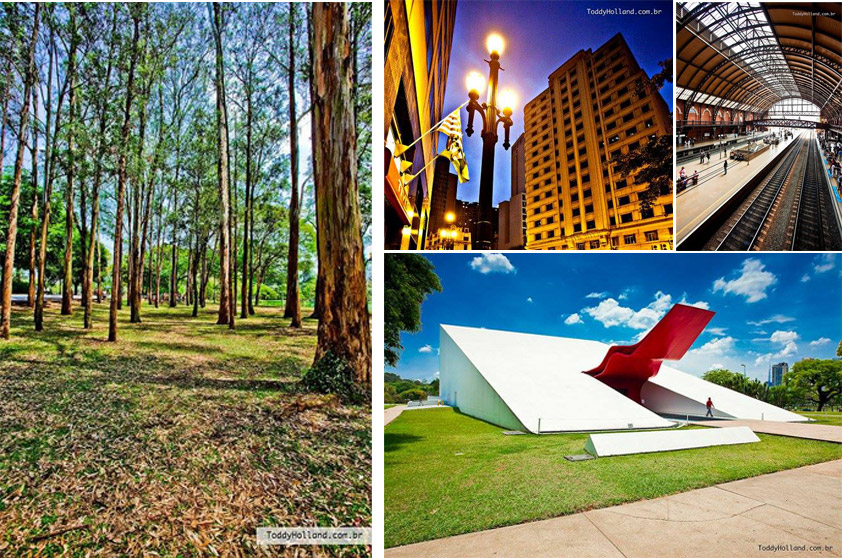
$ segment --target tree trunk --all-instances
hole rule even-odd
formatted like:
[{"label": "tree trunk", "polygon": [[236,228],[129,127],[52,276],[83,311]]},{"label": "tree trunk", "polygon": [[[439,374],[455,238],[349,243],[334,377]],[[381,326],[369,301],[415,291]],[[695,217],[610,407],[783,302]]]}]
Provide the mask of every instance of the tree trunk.
[{"label": "tree trunk", "polygon": [[[32,226],[29,237],[29,274],[27,303],[30,308],[34,308],[35,304],[36,290],[36,247],[39,197],[38,192],[38,107],[37,84],[37,72],[33,82],[32,94],[33,112],[32,126],[31,167],[31,181],[33,189],[32,202],[30,209],[30,217],[32,221]],[[0,174],[2,174],[2,161],[0,161]]]},{"label": "tree trunk", "polygon": [[[133,187],[134,208],[132,212],[133,223],[131,237],[131,263],[128,277],[129,283],[130,323],[141,323],[140,311],[142,288],[142,280],[141,245],[143,244],[142,231],[143,200],[147,196],[145,186],[142,176],[142,165],[148,110],[148,100],[151,89],[150,82],[151,78],[147,77],[147,82],[141,91],[137,156],[137,167],[134,174]],[[145,47],[140,60],[146,61]]]},{"label": "tree trunk", "polygon": [[72,289],[73,285],[72,266],[74,220],[75,170],[75,134],[73,130],[76,116],[76,66],[77,36],[75,9],[69,4],[71,36],[68,57],[69,103],[68,125],[70,129],[68,136],[68,162],[66,186],[65,211],[65,236],[64,269],[61,315],[72,315]]},{"label": "tree trunk", "polygon": [[6,248],[2,281],[2,317],[0,321],[0,337],[7,340],[10,335],[11,302],[14,258],[17,232],[17,216],[19,208],[21,182],[26,142],[27,127],[29,120],[29,109],[32,85],[34,81],[35,69],[35,52],[40,19],[40,5],[36,4],[35,9],[32,34],[29,49],[17,140],[18,144],[14,170],[13,186],[9,211],[9,225],[6,240]]},{"label": "tree trunk", "polygon": [[38,267],[38,284],[34,320],[34,331],[43,331],[43,311],[45,299],[45,282],[46,252],[51,212],[52,189],[55,170],[57,150],[53,148],[58,133],[65,90],[63,87],[59,96],[54,129],[51,135],[53,62],[56,57],[55,35],[51,27],[50,32],[48,63],[48,73],[46,102],[44,180],[44,205],[40,229],[40,237]]},{"label": "tree trunk", "polygon": [[249,233],[250,217],[250,204],[252,173],[252,117],[251,67],[248,68],[249,78],[246,85],[246,164],[245,187],[245,203],[243,225],[242,279],[241,284],[241,310],[240,319],[246,319],[249,315],[249,303],[250,299],[249,292],[250,262],[250,237]]},{"label": "tree trunk", "polygon": [[[99,128],[97,140],[97,158],[95,163],[92,199],[91,237],[87,252],[84,269],[86,280],[84,285],[85,291],[84,298],[84,329],[92,329],[93,269],[94,261],[99,251],[98,240],[99,220],[99,200],[102,175],[102,163],[106,153],[106,144],[105,137],[107,125],[107,102],[104,98],[99,100]],[[112,68],[113,48],[115,42],[117,19],[117,10],[116,5],[112,8],[112,22],[109,48],[103,95],[108,90]],[[100,297],[98,292],[97,302],[100,302]]]},{"label": "tree trunk", "polygon": [[[307,11],[308,35],[308,41],[311,45],[308,49],[309,63],[309,85],[310,101],[311,107],[314,106],[315,98],[314,82],[315,78],[312,42],[313,31],[312,24],[312,3]],[[317,273],[313,312],[309,318],[319,320],[320,316],[321,297],[317,296],[321,289],[321,278],[322,272],[319,253],[319,244],[317,240],[316,247],[317,255]],[[317,177],[313,174],[313,180],[314,200],[318,195],[318,184]],[[311,117],[311,138],[315,137],[315,127],[316,123],[315,119]],[[318,238],[318,215],[317,213],[315,226],[317,238]]]},{"label": "tree trunk", "polygon": [[126,99],[123,124],[121,134],[121,142],[118,167],[118,181],[117,204],[114,240],[114,248],[112,278],[112,292],[110,304],[108,340],[113,342],[117,341],[117,318],[118,302],[120,298],[120,287],[122,244],[122,226],[126,180],[126,163],[129,139],[131,111],[139,36],[139,30],[140,16],[139,9],[133,6],[132,12],[133,28],[133,34],[131,50],[131,58],[127,83]]},{"label": "tree trunk", "polygon": [[212,19],[215,50],[216,74],[215,78],[216,94],[217,152],[217,168],[219,193],[221,209],[219,226],[220,278],[220,300],[217,324],[232,324],[231,285],[230,231],[231,215],[229,183],[228,152],[228,137],[224,79],[223,55],[221,38],[222,26],[222,6],[218,3],[213,3],[211,15]]},{"label": "tree trunk", "polygon": [[345,360],[355,373],[356,381],[361,384],[371,384],[371,332],[368,305],[357,179],[356,136],[353,108],[351,64],[348,40],[348,5],[336,3],[315,3],[313,7],[313,33],[312,44],[315,67],[320,69],[315,79],[313,114],[315,121],[315,134],[313,138],[314,177],[318,186],[316,204],[319,226],[318,241],[322,279],[318,296],[322,297],[315,362],[331,353]]},{"label": "tree trunk", "polygon": [[290,327],[301,328],[301,315],[298,273],[299,232],[300,210],[298,194],[298,156],[297,133],[297,117],[295,103],[295,9],[294,3],[289,3],[288,45],[289,49],[288,74],[290,129],[291,187],[289,217],[289,240],[287,270],[287,284],[284,317],[291,318]]}]

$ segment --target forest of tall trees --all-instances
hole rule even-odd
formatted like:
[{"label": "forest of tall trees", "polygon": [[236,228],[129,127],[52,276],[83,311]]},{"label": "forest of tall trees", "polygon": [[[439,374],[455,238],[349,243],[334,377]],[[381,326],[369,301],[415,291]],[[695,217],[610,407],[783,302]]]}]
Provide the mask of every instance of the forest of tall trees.
[{"label": "forest of tall trees", "polygon": [[[316,361],[329,352],[344,359],[360,383],[371,382],[371,345],[365,248],[371,227],[371,4],[67,3],[6,3],[0,9],[0,169],[0,244],[3,248],[0,337],[9,339],[12,312],[29,311],[35,332],[51,327],[44,306],[60,303],[62,315],[78,316],[79,327],[103,332],[112,343],[120,340],[122,312],[130,316],[130,326],[144,321],[144,307],[187,305],[195,318],[204,307],[218,308],[216,324],[234,329],[269,300],[281,303],[290,328],[301,328],[303,318],[319,319]],[[109,304],[108,324],[96,324],[93,310],[97,304]]]}]

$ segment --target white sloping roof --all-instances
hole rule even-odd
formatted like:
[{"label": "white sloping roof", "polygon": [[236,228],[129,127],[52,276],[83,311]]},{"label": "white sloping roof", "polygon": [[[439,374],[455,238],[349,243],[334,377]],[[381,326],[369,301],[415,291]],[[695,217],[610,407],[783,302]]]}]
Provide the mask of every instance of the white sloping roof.
[{"label": "white sloping roof", "polygon": [[[737,418],[789,422],[808,421],[805,417],[715,384],[665,365],[662,366],[658,374],[648,381],[694,401],[704,407],[708,397],[712,400],[715,414],[726,415]],[[668,408],[653,407],[657,412],[681,414],[681,408],[676,412]]]},{"label": "white sloping roof", "polygon": [[[454,326],[442,325],[444,331],[461,350],[524,426],[533,432],[600,430],[668,427],[673,424],[590,376],[582,373],[598,365],[608,349],[609,345],[593,341]],[[468,394],[460,394],[461,399]]]}]

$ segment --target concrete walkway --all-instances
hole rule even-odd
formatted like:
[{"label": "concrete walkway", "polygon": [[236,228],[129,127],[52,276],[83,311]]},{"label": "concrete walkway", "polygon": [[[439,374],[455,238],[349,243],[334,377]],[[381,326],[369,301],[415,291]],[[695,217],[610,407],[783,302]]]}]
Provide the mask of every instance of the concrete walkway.
[{"label": "concrete walkway", "polygon": [[384,427],[395,419],[407,408],[406,405],[398,405],[390,408],[385,409],[385,414]]},{"label": "concrete walkway", "polygon": [[[647,501],[643,501],[558,518],[441,539],[385,550],[386,558],[506,557],[511,556],[598,558],[650,558],[654,557],[691,558],[814,556],[842,556],[842,460],[750,478]],[[793,545],[790,549],[771,550],[773,545]]]},{"label": "concrete walkway", "polygon": [[726,427],[747,426],[755,432],[838,443],[842,443],[842,426],[793,422],[786,422],[751,420],[698,420],[689,422],[697,425],[722,428]]}]

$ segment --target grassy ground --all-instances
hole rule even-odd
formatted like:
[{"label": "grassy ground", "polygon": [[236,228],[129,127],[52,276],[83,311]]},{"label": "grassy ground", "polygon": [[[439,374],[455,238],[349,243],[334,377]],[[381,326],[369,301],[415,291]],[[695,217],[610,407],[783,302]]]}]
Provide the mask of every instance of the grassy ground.
[{"label": "grassy ground", "polygon": [[394,404],[385,404],[384,409],[384,410],[387,409],[397,406]]},{"label": "grassy ground", "polygon": [[824,461],[842,458],[842,445],[759,434],[762,442],[754,444],[705,448],[656,454],[611,457],[575,463],[564,460],[564,455],[581,454],[588,434],[503,436],[501,428],[460,414],[451,409],[430,409],[402,414],[385,429],[385,542],[390,547],[551,517],[689,490],[732,480]]},{"label": "grassy ground", "polygon": [[[188,308],[143,308],[143,324],[128,324],[128,309],[121,311],[120,341],[107,343],[107,305],[96,305],[94,330],[86,332],[81,328],[82,312],[77,308],[73,317],[60,317],[55,303],[46,311],[46,331],[35,335],[29,311],[14,309],[11,341],[0,343],[0,555],[147,555],[166,556],[247,555],[256,553],[253,530],[258,526],[370,526],[371,417],[369,408],[342,405],[333,398],[300,393],[295,383],[311,363],[315,347],[316,321],[305,320],[303,330],[290,330],[280,308],[258,308],[258,316],[237,322],[236,332],[215,324],[215,309],[208,308],[192,319]],[[343,547],[348,554],[366,554],[364,547]]]},{"label": "grassy ground", "polygon": [[810,412],[796,411],[798,414],[815,420],[815,422],[810,424],[824,424],[829,425],[842,426],[842,412],[828,411],[824,410],[820,412]]}]

